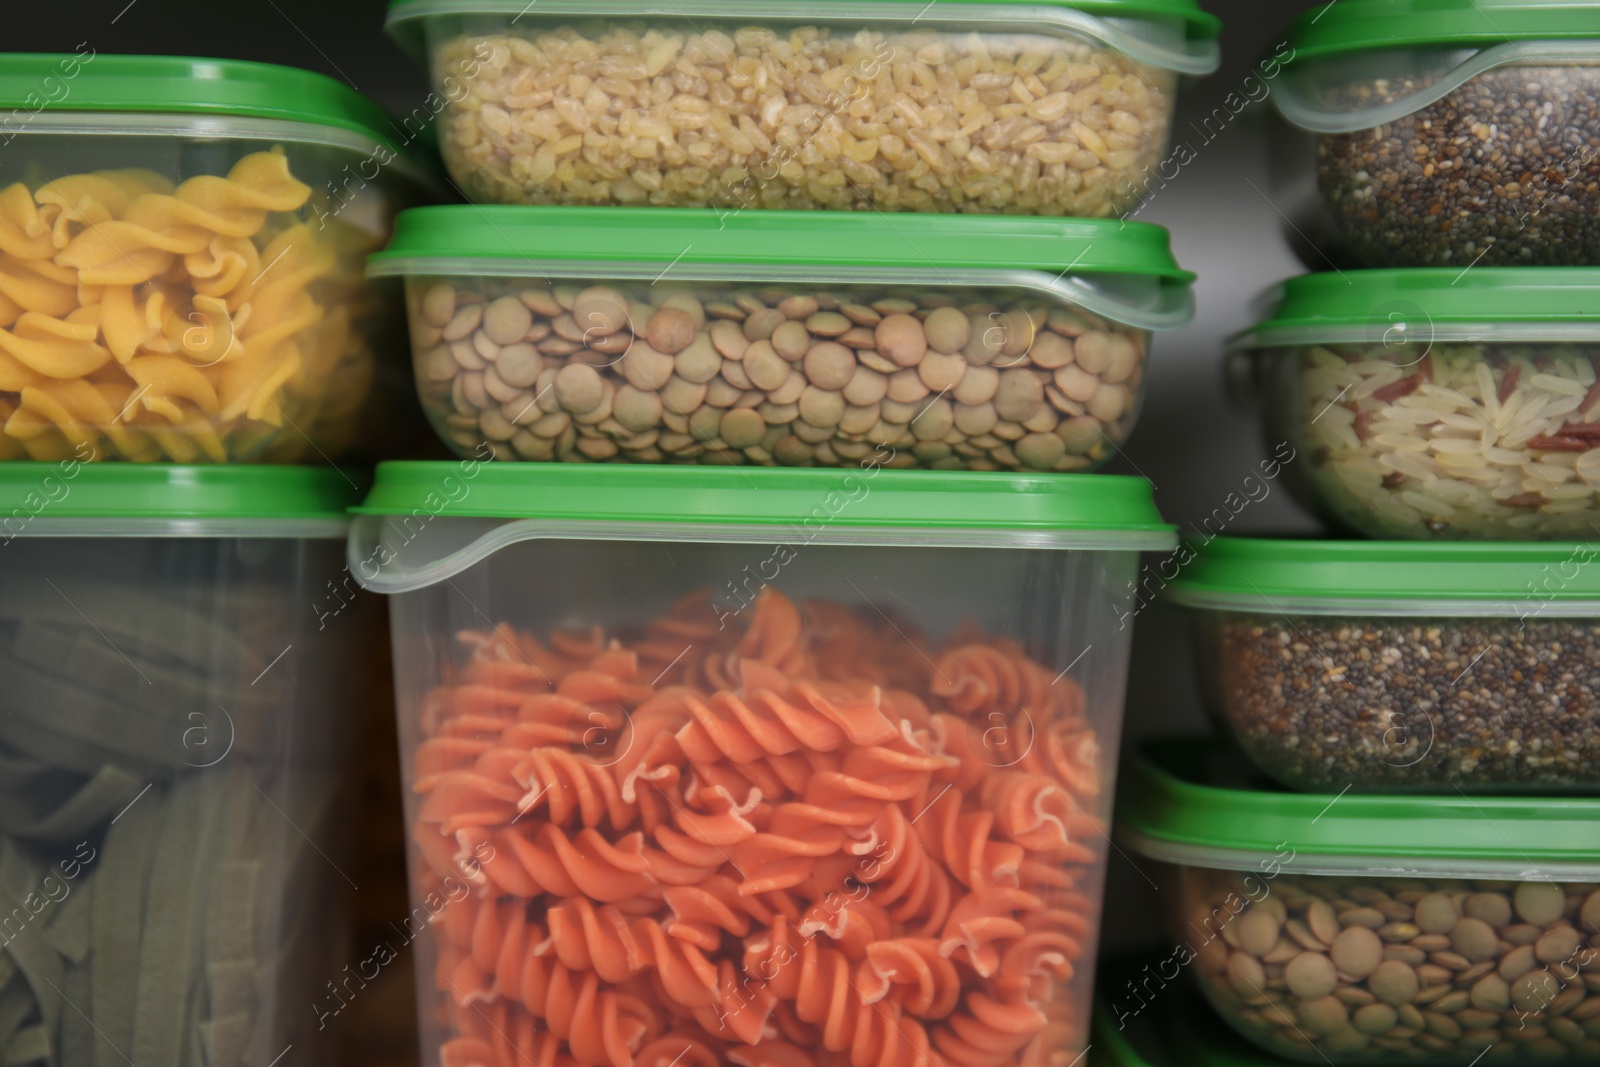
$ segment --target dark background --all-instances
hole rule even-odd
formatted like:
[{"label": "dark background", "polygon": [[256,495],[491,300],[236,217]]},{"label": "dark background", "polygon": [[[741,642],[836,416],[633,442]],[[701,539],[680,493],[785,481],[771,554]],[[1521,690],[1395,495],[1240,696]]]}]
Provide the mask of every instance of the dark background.
[{"label": "dark background", "polygon": [[[1194,147],[1197,155],[1137,217],[1170,227],[1179,262],[1199,275],[1196,292],[1199,314],[1191,328],[1157,339],[1144,414],[1118,469],[1151,478],[1167,519],[1186,526],[1217,509],[1265,455],[1254,415],[1231,404],[1222,388],[1221,359],[1225,337],[1250,324],[1253,303],[1265,288],[1303,269],[1282,237],[1282,200],[1269,171],[1269,148],[1285,147],[1268,122],[1269,104],[1254,104],[1219,133],[1201,124],[1231,94],[1261,95],[1247,77],[1284,42],[1283,29],[1314,0],[1202,0],[1203,6],[1223,19],[1223,66],[1217,73],[1186,86],[1174,134]],[[5,49],[72,52],[83,41],[101,53],[169,53],[266,61],[317,70],[340,79],[399,113],[419,107],[429,88],[423,73],[382,34],[384,0],[96,0],[72,3],[7,5]],[[1157,734],[1202,731],[1207,724],[1195,697],[1190,656],[1181,616],[1159,603],[1139,616],[1126,726],[1128,742]],[[1160,873],[1115,854],[1111,862],[1106,944],[1111,947],[1157,941],[1149,885]],[[1313,529],[1278,482],[1265,500],[1252,504],[1229,525],[1229,532]]]}]

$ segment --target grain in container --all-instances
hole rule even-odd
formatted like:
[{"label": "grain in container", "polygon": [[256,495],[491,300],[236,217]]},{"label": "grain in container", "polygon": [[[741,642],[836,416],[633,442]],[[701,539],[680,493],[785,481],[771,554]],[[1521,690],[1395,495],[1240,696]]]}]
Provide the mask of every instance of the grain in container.
[{"label": "grain in container", "polygon": [[887,445],[894,465],[942,469],[1084,471],[1107,463],[1131,430],[1141,404],[1153,331],[1176,329],[1192,319],[1191,275],[1177,269],[1164,229],[1146,224],[1105,221],[777,212],[736,214],[644,208],[457,208],[422,208],[401,215],[391,248],[372,258],[371,275],[405,277],[418,391],[433,428],[460,455],[502,459],[850,467]]},{"label": "grain in container", "polygon": [[416,915],[429,922],[418,967],[424,1059],[448,1065],[550,1061],[654,1067],[811,1062],[1066,1063],[1084,1051],[1130,632],[1118,628],[1114,594],[1133,578],[1140,551],[1174,544],[1142,479],[884,471],[876,458],[849,472],[482,463],[384,464],[351,532],[350,571],[390,601]]},{"label": "grain in container", "polygon": [[1600,270],[1584,268],[1477,268],[1466,271],[1440,268],[1315,274],[1288,280],[1276,294],[1270,318],[1235,338],[1234,368],[1262,414],[1268,452],[1288,443],[1300,458],[1285,467],[1287,481],[1299,499],[1335,525],[1370,537],[1395,539],[1588,540],[1600,533],[1600,386],[1595,385],[1600,346]]},{"label": "grain in container", "polygon": [[1287,34],[1292,52],[1273,94],[1279,113],[1301,136],[1280,142],[1295,157],[1285,165],[1312,201],[1300,227],[1316,235],[1324,222],[1356,261],[1371,267],[1600,265],[1600,4],[1583,0],[1341,0],[1305,13]]},{"label": "grain in container", "polygon": [[1408,797],[1283,793],[1239,771],[1210,746],[1187,741],[1150,746],[1130,769],[1118,807],[1118,842],[1160,888],[1162,917],[1186,969],[1220,1017],[1256,1045],[1294,1062],[1342,1067],[1355,1064],[1594,1063],[1600,1049],[1600,799],[1470,797],[1454,794]]},{"label": "grain in container", "polygon": [[391,454],[417,424],[402,365],[390,358],[402,341],[398,295],[364,280],[364,257],[384,245],[399,209],[438,198],[440,185],[406,154],[412,146],[377,105],[323,76],[288,68],[224,60],[102,55],[85,44],[75,55],[0,54],[0,408],[0,459],[284,463]]},{"label": "grain in container", "polygon": [[1203,694],[1212,710],[1261,770],[1290,787],[1313,791],[1600,792],[1600,566],[1600,544],[1545,543],[1436,544],[1221,538],[1179,551],[1191,561],[1166,592],[1189,612]]},{"label": "grain in container", "polygon": [[439,105],[439,139],[447,167],[468,197],[479,203],[817,209],[1108,217],[1129,213],[1149,194],[1168,142],[1180,76],[1216,70],[1218,21],[1191,0],[977,0],[929,5],[919,0],[831,0],[801,5],[729,0],[693,0],[665,5],[607,0],[394,0],[386,27],[405,49],[428,66]]},{"label": "grain in container", "polygon": [[365,697],[359,665],[382,655],[382,618],[354,605],[346,613],[314,610],[341,576],[346,509],[359,495],[338,471],[305,468],[66,463],[0,463],[0,1005],[0,1042],[6,1062],[80,1067],[122,1061],[195,1067],[269,1062],[290,1047],[308,1062],[336,1063],[332,1018],[344,997],[357,995],[347,934],[348,727]]}]

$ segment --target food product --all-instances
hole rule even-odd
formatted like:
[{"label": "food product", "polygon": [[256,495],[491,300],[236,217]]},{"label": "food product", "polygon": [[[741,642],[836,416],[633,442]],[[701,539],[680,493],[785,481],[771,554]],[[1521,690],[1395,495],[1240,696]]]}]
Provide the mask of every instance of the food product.
[{"label": "food product", "polygon": [[1494,1059],[1592,1063],[1600,1046],[1600,884],[1573,882],[1280,876],[1270,883],[1270,894],[1239,905],[1244,882],[1233,871],[1186,872],[1189,923],[1213,936],[1200,951],[1193,967],[1206,996],[1231,1023],[1265,1047],[1301,1062],[1468,1062],[1481,1055]]},{"label": "food product", "polygon": [[1231,614],[1222,619],[1217,669],[1229,727],[1252,758],[1284,780],[1311,789],[1570,788],[1594,780],[1600,761],[1600,626],[1584,620],[1342,618]]},{"label": "food product", "polygon": [[1600,461],[1600,400],[1591,344],[1435,344],[1423,355],[1414,344],[1401,353],[1381,345],[1315,346],[1303,350],[1300,411],[1319,485],[1330,505],[1373,536],[1585,538],[1596,534]]},{"label": "food product", "polygon": [[968,631],[936,649],[903,625],[831,602],[796,604],[769,588],[735,624],[713,605],[709,591],[688,597],[640,632],[558,631],[539,637],[504,626],[459,635],[468,657],[454,680],[425,698],[412,787],[421,795],[413,834],[435,880],[464,876],[476,891],[442,907],[436,974],[453,1032],[439,1053],[442,1064],[510,1064],[568,1056],[585,1064],[934,1063],[1042,1064],[1081,1052],[1087,1036],[1066,992],[1092,935],[1102,835],[1095,818],[1100,756],[1079,686],[1026,657],[1018,646]]},{"label": "food product", "polygon": [[1485,1062],[1591,1064],[1600,1056],[1600,870],[1594,843],[1600,839],[1600,803],[1591,797],[1468,797],[1449,790],[1403,797],[1337,792],[1298,795],[1273,787],[1241,765],[1232,749],[1184,740],[1149,745],[1132,767],[1118,806],[1118,840],[1158,887],[1174,963],[1187,971],[1221,1019],[1261,1048],[1295,1062],[1328,1066],[1413,1063],[1457,1067]]},{"label": "food product", "polygon": [[349,292],[360,278],[337,274],[354,266],[336,251],[336,235],[299,218],[312,190],[290,172],[288,157],[278,149],[247,154],[222,176],[198,175],[177,186],[150,170],[105,171],[57,177],[31,188],[17,182],[0,195],[0,458],[64,459],[68,457],[221,462],[254,458],[287,429],[297,439],[275,453],[284,459],[312,451],[310,432],[318,419],[347,417],[361,405],[373,378],[372,353],[350,323]]},{"label": "food product", "polygon": [[[1377,266],[1486,265],[1590,265],[1600,261],[1600,69],[1592,65],[1502,66],[1477,75],[1430,104],[1394,121],[1352,132],[1321,134],[1317,141],[1317,174],[1322,197],[1351,250],[1363,261]],[[1353,84],[1344,91],[1352,106],[1376,107],[1412,96],[1426,89],[1426,78],[1400,77]]]},{"label": "food product", "polygon": [[447,163],[469,197],[492,203],[607,204],[1115,216],[1136,206],[1167,143],[1177,76],[1078,34],[793,26],[613,23],[537,24],[538,12],[526,25],[445,40],[432,60],[437,81],[458,80],[465,88],[442,113],[441,145]]},{"label": "food product", "polygon": [[882,445],[897,450],[892,465],[977,470],[1084,471],[1107,460],[1131,429],[1143,383],[1147,334],[1085,312],[1016,301],[1018,294],[871,287],[735,289],[676,285],[555,285],[455,278],[417,281],[412,286],[412,337],[424,406],[441,435],[465,455],[487,444],[497,458],[852,466]]}]

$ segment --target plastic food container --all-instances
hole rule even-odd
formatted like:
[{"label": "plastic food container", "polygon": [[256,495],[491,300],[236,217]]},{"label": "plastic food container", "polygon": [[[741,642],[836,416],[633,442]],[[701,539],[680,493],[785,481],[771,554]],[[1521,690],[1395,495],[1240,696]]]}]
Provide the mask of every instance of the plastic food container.
[{"label": "plastic food container", "polygon": [[1600,782],[1600,568],[1594,567],[1600,546],[1587,544],[1431,544],[1218,538],[1202,548],[1179,550],[1192,560],[1167,593],[1191,612],[1203,689],[1214,711],[1261,769],[1290,787],[1315,791],[1598,791]]},{"label": "plastic food container", "polygon": [[1142,479],[884,472],[873,461],[847,473],[461,463],[384,465],[350,536],[350,569],[368,588],[390,594],[415,915],[429,923],[418,968],[424,1060],[448,1065],[565,1062],[707,1067],[827,1060],[1038,1063],[1084,1051],[1130,630],[1118,629],[1113,595],[1133,578],[1140,550],[1174,544]]},{"label": "plastic food container", "polygon": [[1131,431],[1141,403],[1152,331],[1178,328],[1192,319],[1191,275],[1177,269],[1163,229],[1141,223],[815,213],[719,213],[615,208],[475,208],[423,208],[402,215],[392,247],[373,258],[370,274],[406,278],[417,383],[425,410],[440,436],[463,457],[852,467],[884,445],[893,451],[885,465],[981,470],[1083,471],[1105,464]]},{"label": "plastic food container", "polygon": [[1482,3],[1478,0],[1342,0],[1306,13],[1288,33],[1292,52],[1272,96],[1287,123],[1305,133],[1296,163],[1308,172],[1314,160],[1316,195],[1333,228],[1356,259],[1372,267],[1453,265],[1586,266],[1600,260],[1600,3],[1551,0]]},{"label": "plastic food container", "polygon": [[1283,1061],[1252,1045],[1219,1020],[1183,974],[1182,949],[1169,947],[1152,954],[1119,955],[1105,960],[1097,986],[1092,1051],[1085,1061],[1093,1067],[1252,1067],[1281,1067]]},{"label": "plastic food container", "polygon": [[399,132],[379,107],[328,78],[294,69],[231,61],[100,55],[86,44],[74,55],[0,54],[0,415],[0,459],[322,463],[350,455],[390,455],[414,423],[402,366],[383,357],[401,342],[398,300],[363,279],[364,258],[387,240],[396,211],[440,196],[431,176],[405,157],[417,131]]},{"label": "plastic food container", "polygon": [[1285,794],[1225,773],[1207,745],[1185,742],[1152,747],[1131,770],[1118,810],[1118,838],[1160,888],[1167,932],[1177,945],[1176,955],[1217,1013],[1244,1036],[1275,1054],[1300,1063],[1466,1065],[1479,1061],[1593,1063],[1600,1054],[1600,992],[1595,981],[1600,955],[1600,802],[1594,799],[1342,796]]},{"label": "plastic food container", "polygon": [[1268,452],[1292,446],[1298,459],[1285,465],[1286,477],[1299,498],[1333,523],[1371,537],[1402,539],[1587,540],[1600,533],[1600,450],[1599,322],[1591,311],[1600,295],[1600,270],[1577,268],[1476,268],[1465,271],[1430,269],[1309,274],[1283,284],[1271,318],[1236,338],[1236,366],[1263,414]]},{"label": "plastic food container", "polygon": [[444,160],[466,195],[481,203],[965,212],[1110,217],[1130,211],[1149,193],[1168,143],[1179,75],[1210,73],[1219,64],[1218,23],[1192,0],[1109,0],[925,3],[920,0],[834,0],[806,5],[694,0],[662,7],[633,0],[545,0],[532,8],[516,0],[394,0],[387,28],[432,73]]},{"label": "plastic food container", "polygon": [[0,463],[0,888],[6,907],[0,918],[0,1032],[7,1062],[83,1065],[111,1060],[180,1065],[267,1063],[287,1049],[326,1049],[340,1004],[330,991],[359,996],[346,937],[345,826],[350,806],[347,726],[365,698],[352,664],[382,653],[382,630],[316,608],[341,576],[345,510],[358,495],[338,471],[305,468],[90,464]]}]

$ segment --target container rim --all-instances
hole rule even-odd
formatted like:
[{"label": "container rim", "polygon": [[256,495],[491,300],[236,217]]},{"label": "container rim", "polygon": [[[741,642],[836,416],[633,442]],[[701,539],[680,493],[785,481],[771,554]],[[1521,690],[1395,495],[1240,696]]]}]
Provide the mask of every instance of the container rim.
[{"label": "container rim", "polygon": [[[1161,523],[1148,481],[1115,475],[1008,475],[995,472],[894,471],[864,460],[861,469],[701,467],[467,462],[399,462],[380,464],[371,495],[354,512],[349,551],[352,571],[366,588],[388,593],[408,592],[441,582],[515,543],[553,539],[758,544],[823,544],[886,547],[955,547],[1135,552],[1168,549],[1177,543],[1174,528]],[[385,546],[385,525],[424,526],[439,518],[476,520],[466,539],[419,560],[400,561]]]},{"label": "container rim", "polygon": [[[887,0],[818,0],[798,6],[773,5],[757,0],[543,0],[538,13],[589,18],[751,19],[764,22],[807,22],[946,24],[987,27],[1021,25],[1031,32],[1077,33],[1096,39],[1145,64],[1190,75],[1212,74],[1220,64],[1220,19],[1203,10],[1194,0]],[[416,61],[427,63],[423,22],[435,17],[513,15],[513,24],[530,11],[526,0],[391,0],[384,28]],[[1152,30],[1158,22],[1181,22],[1183,41],[1162,40]]]},{"label": "container rim", "polygon": [[1267,290],[1257,303],[1267,309],[1262,321],[1232,336],[1230,346],[1236,350],[1329,343],[1426,344],[1437,341],[1543,342],[1600,340],[1600,269],[1588,267],[1480,267],[1472,268],[1403,268],[1312,273],[1291,278]]},{"label": "container rim", "polygon": [[1259,537],[1218,537],[1202,546],[1187,542],[1182,550],[1190,559],[1164,593],[1172,602],[1190,609],[1273,613],[1280,615],[1482,618],[1600,618],[1600,543],[1335,541]]},{"label": "container rim", "polygon": [[1600,799],[1569,797],[1499,797],[1393,794],[1304,794],[1269,788],[1224,788],[1211,783],[1205,767],[1224,749],[1212,740],[1187,739],[1147,743],[1129,766],[1117,810],[1116,839],[1147,858],[1181,865],[1256,872],[1270,878],[1281,872],[1303,875],[1352,875],[1539,880],[1600,880]]},{"label": "container rim", "polygon": [[364,475],[339,469],[265,465],[214,466],[83,461],[73,458],[57,462],[17,461],[0,463],[0,547],[17,537],[340,538],[349,526],[348,508],[360,499]]},{"label": "container rim", "polygon": [[1332,55],[1423,46],[1487,47],[1507,42],[1538,40],[1574,40],[1600,38],[1600,5],[1591,0],[1331,0],[1300,15],[1287,33],[1295,52],[1294,63]]},{"label": "container rim", "polygon": [[1171,330],[1186,326],[1194,318],[1193,276],[1173,259],[1168,231],[1153,224],[1112,220],[833,212],[748,211],[653,208],[488,207],[449,205],[410,209],[399,214],[390,247],[369,257],[368,276],[420,275],[697,281],[1008,287],[1040,293],[1139,329]]},{"label": "container rim", "polygon": [[402,146],[391,137],[392,121],[381,106],[328,76],[291,67],[248,61],[180,56],[100,55],[91,48],[88,54],[0,53],[0,112],[26,113],[29,123],[38,113],[128,112],[228,116],[311,124],[354,132],[399,152]]}]

